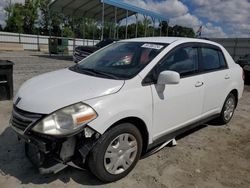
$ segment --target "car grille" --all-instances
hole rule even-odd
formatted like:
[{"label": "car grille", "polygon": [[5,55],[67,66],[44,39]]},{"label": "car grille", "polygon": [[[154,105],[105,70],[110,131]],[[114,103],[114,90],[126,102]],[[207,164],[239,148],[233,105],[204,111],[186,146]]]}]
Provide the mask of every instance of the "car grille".
[{"label": "car grille", "polygon": [[34,123],[43,117],[43,115],[41,114],[39,114],[28,112],[21,110],[14,106],[13,108],[11,122],[12,126],[13,126],[23,131],[29,126],[33,123]]}]

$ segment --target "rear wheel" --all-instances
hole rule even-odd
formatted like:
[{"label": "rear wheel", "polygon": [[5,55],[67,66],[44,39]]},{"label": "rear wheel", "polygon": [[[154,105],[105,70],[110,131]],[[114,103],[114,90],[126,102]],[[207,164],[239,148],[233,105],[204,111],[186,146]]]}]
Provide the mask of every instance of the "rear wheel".
[{"label": "rear wheel", "polygon": [[88,165],[91,172],[101,180],[107,182],[115,181],[120,179],[124,177],[133,169],[140,157],[142,149],[142,140],[141,135],[139,131],[133,124],[127,123],[123,123],[111,129],[104,134],[91,152],[88,161]]},{"label": "rear wheel", "polygon": [[226,124],[229,123],[233,116],[236,106],[236,99],[235,97],[231,92],[227,97],[225,101],[219,118],[218,117],[218,122],[222,124]]}]

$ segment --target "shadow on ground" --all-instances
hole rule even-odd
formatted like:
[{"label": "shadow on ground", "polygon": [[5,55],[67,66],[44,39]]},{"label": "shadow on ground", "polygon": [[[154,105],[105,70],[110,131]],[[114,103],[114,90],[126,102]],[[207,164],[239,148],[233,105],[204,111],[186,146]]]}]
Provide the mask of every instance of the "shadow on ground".
[{"label": "shadow on ground", "polygon": [[38,171],[28,160],[25,155],[24,150],[24,144],[16,139],[18,138],[13,131],[9,126],[0,136],[0,176],[13,176],[19,180],[20,180],[22,184],[27,184],[31,183],[36,184],[47,184],[59,180],[65,183],[69,182],[71,179],[76,182],[83,185],[99,185],[104,183],[101,182],[88,171],[81,171],[74,168],[69,167],[62,171],[57,174],[41,175]]},{"label": "shadow on ground", "polygon": [[34,56],[44,58],[52,59],[59,60],[72,61],[73,64],[73,59],[72,55],[68,55],[56,54],[50,54],[52,55],[48,54],[45,54],[41,55],[31,55]]},{"label": "shadow on ground", "polygon": [[[83,171],[73,168],[69,167],[60,172],[56,174],[41,175],[38,171],[29,161],[25,155],[24,148],[24,143],[18,140],[16,135],[9,126],[0,136],[0,176],[12,176],[20,180],[22,184],[28,184],[30,183],[38,185],[46,184],[51,183],[57,180],[59,180],[64,183],[68,183],[71,179],[77,183],[83,185],[100,185],[104,184],[95,177],[87,170]],[[209,125],[201,125],[184,133],[178,136],[176,139],[181,139],[187,136],[208,126]]]}]

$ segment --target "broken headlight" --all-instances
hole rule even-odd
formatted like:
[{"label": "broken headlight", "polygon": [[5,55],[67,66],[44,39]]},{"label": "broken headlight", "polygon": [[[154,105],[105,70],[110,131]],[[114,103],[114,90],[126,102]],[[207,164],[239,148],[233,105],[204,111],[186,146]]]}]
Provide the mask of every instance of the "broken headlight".
[{"label": "broken headlight", "polygon": [[97,113],[89,106],[85,104],[81,103],[78,103],[61,109],[53,113],[42,120],[36,125],[32,128],[33,131],[38,132],[43,134],[59,136],[67,135],[76,132],[88,123],[93,120],[97,117]]}]

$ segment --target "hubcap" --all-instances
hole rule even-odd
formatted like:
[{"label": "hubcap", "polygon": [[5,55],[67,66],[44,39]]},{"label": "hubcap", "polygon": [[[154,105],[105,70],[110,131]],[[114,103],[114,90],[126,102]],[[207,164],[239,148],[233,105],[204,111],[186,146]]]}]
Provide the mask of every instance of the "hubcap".
[{"label": "hubcap", "polygon": [[226,101],[224,113],[224,117],[226,121],[230,120],[231,116],[232,117],[235,107],[235,103],[233,98],[230,98]]},{"label": "hubcap", "polygon": [[135,159],[137,154],[138,148],[137,140],[136,140],[134,136],[128,133],[124,133],[116,137],[109,145],[105,153],[104,160],[104,166],[107,171],[111,174],[119,174],[125,171],[131,166]]}]

